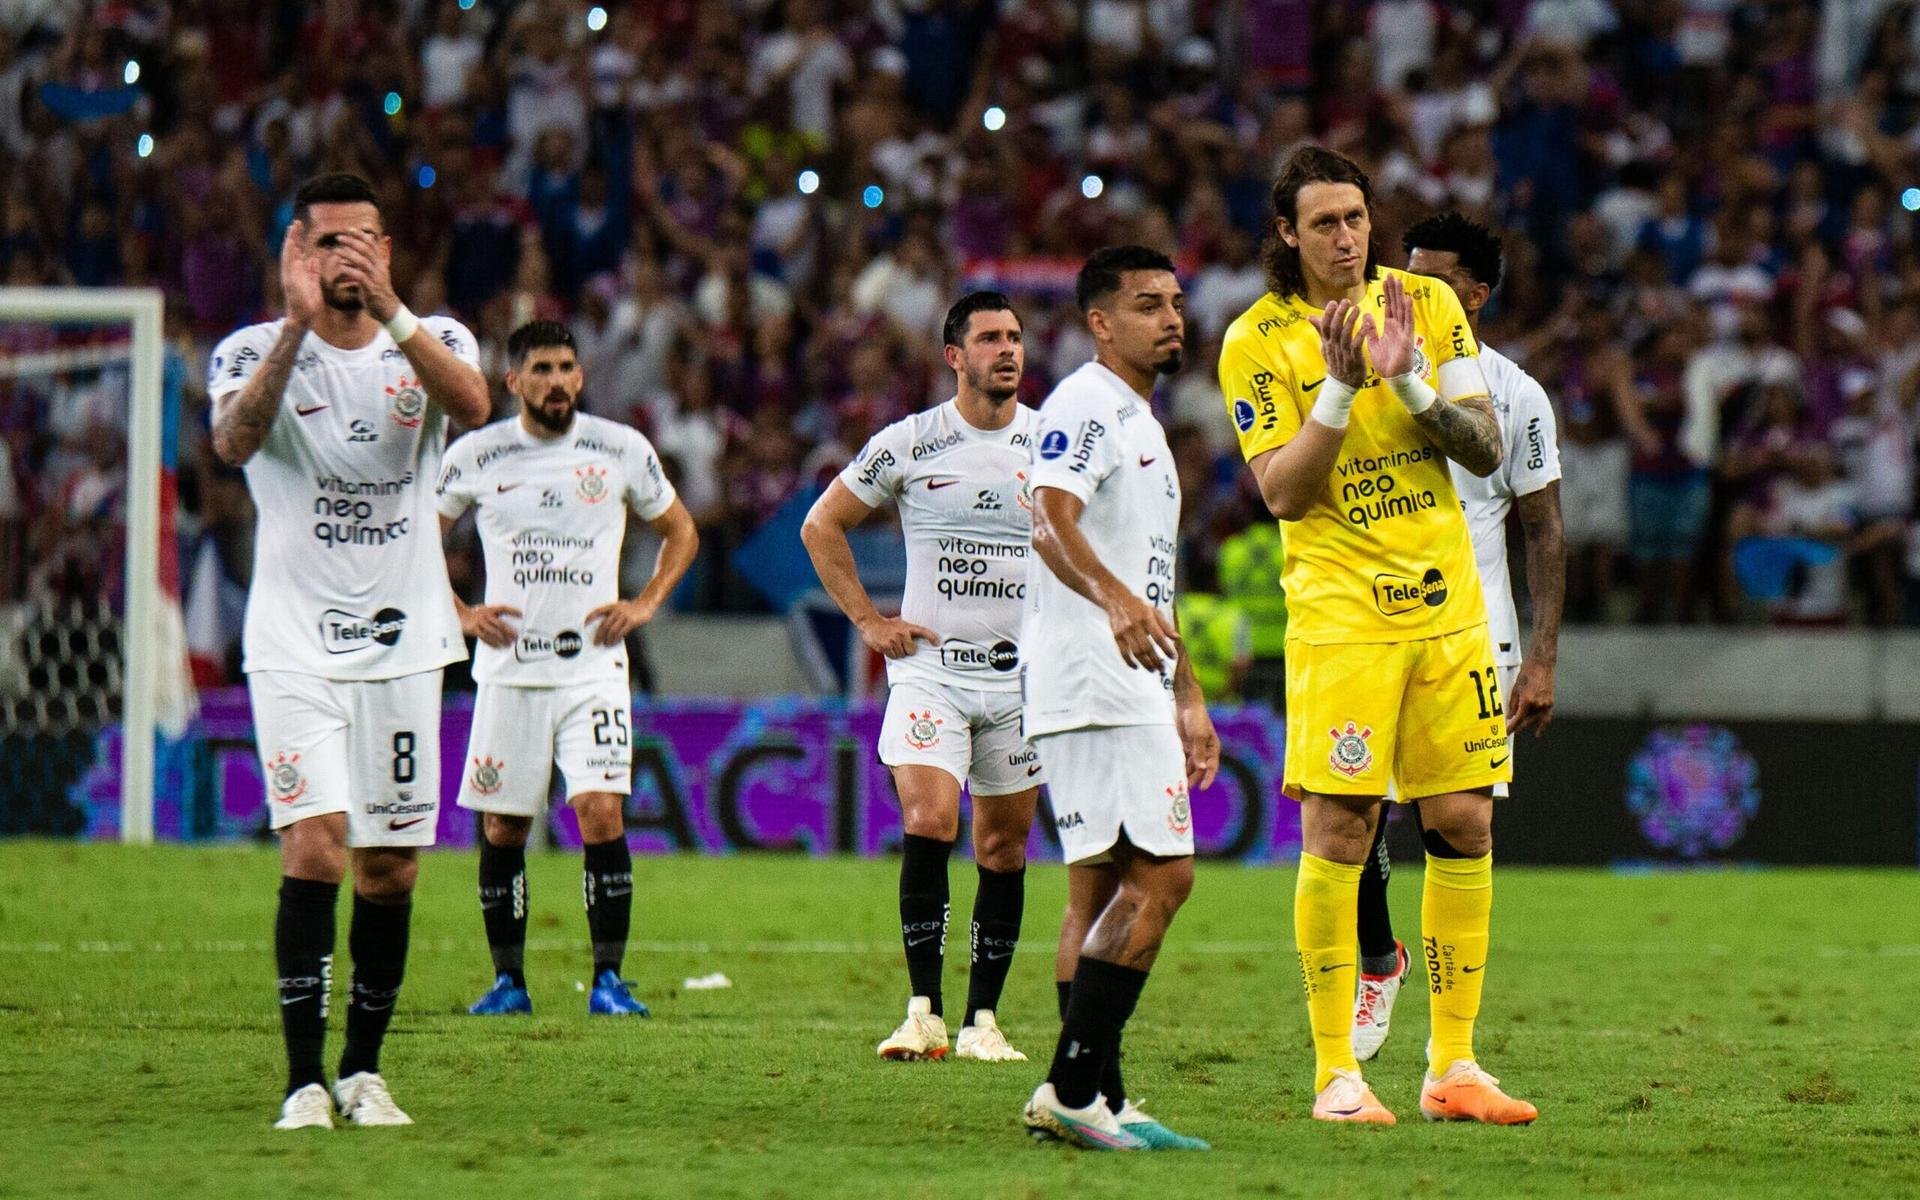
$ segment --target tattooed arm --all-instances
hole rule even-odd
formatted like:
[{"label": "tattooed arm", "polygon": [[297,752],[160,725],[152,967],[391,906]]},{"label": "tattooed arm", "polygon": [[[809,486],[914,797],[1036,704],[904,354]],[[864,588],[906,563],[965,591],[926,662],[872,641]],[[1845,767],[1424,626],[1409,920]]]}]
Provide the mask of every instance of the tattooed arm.
[{"label": "tattooed arm", "polygon": [[1424,411],[1413,415],[1413,419],[1438,450],[1477,477],[1488,477],[1501,465],[1502,449],[1498,423],[1489,397],[1473,396],[1455,402],[1440,398]]},{"label": "tattooed arm", "polygon": [[278,338],[260,365],[237,393],[215,398],[212,443],[216,455],[229,466],[243,466],[263,445],[281,408],[287,382],[300,347],[322,302],[318,263],[306,253],[304,222],[292,221],[283,240],[280,263],[281,283],[288,313]]},{"label": "tattooed arm", "polygon": [[212,427],[212,447],[221,461],[232,467],[244,466],[265,442],[280,411],[288,378],[307,331],[306,325],[289,318],[263,362],[239,392],[214,400],[215,414]]}]

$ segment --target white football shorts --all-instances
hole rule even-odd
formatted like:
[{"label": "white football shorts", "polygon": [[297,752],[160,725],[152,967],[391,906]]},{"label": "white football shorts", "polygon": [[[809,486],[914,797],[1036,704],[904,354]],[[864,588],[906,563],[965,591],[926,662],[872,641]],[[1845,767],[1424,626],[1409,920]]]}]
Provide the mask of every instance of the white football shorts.
[{"label": "white football shorts", "polygon": [[1091,865],[1108,861],[1123,832],[1129,844],[1146,853],[1163,857],[1193,856],[1195,850],[1192,815],[1186,779],[1184,753],[1175,727],[1171,724],[1089,727],[1036,736],[1032,741],[1050,779],[1050,800],[1066,864]]},{"label": "white football shorts", "polygon": [[305,818],[332,813],[348,814],[347,846],[357,848],[432,846],[435,842],[440,793],[441,668],[379,681],[343,681],[290,672],[258,671],[248,675],[250,702],[263,769],[271,827],[277,830]]},{"label": "white football shorts", "polygon": [[567,800],[592,792],[631,793],[631,695],[624,679],[592,681],[565,687],[520,687],[486,683],[479,686],[457,804],[466,809],[535,818],[546,811],[553,766],[558,765],[565,782]]},{"label": "white football shorts", "polygon": [[1025,791],[1046,781],[1046,774],[1021,731],[1022,701],[1019,691],[985,691],[906,681],[891,688],[879,738],[878,759],[887,766],[926,765],[940,768],[967,786],[970,795],[977,798],[1009,795]]}]

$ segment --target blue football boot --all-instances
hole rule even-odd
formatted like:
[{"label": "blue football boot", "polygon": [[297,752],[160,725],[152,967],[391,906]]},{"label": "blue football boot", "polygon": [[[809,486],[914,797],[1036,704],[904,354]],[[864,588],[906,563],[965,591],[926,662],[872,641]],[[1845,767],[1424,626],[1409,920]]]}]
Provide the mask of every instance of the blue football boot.
[{"label": "blue football boot", "polygon": [[590,993],[589,1004],[589,1015],[633,1015],[645,1017],[650,1015],[648,1008],[631,994],[629,981],[622,980],[616,972],[610,969],[602,971],[595,981]]},{"label": "blue football boot", "polygon": [[530,996],[526,989],[515,985],[509,975],[500,974],[487,992],[469,1007],[468,1012],[474,1015],[532,1015],[532,1006]]}]

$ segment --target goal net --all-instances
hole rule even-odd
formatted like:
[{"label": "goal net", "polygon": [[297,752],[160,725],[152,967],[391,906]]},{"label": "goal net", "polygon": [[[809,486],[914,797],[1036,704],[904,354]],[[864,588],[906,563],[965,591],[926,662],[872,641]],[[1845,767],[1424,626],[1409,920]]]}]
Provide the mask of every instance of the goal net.
[{"label": "goal net", "polygon": [[194,708],[180,611],[171,463],[184,359],[166,368],[160,292],[144,289],[0,289],[0,834],[52,834],[151,840],[154,835],[156,730],[181,733]]}]

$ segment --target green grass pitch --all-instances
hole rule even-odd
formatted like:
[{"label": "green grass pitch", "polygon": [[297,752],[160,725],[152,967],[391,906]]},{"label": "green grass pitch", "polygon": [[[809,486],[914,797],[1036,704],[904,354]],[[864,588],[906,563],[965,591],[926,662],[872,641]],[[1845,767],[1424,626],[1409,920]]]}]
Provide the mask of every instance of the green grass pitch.
[{"label": "green grass pitch", "polygon": [[[424,860],[410,971],[383,1065],[415,1128],[273,1133],[282,1068],[269,944],[278,860],[265,848],[139,848],[0,842],[0,1194],[28,1196],[448,1195],[662,1197],[1702,1196],[1920,1195],[1920,877],[1913,872],[1785,871],[1623,876],[1583,871],[1501,870],[1496,886],[1495,945],[1478,1045],[1483,1063],[1544,1114],[1530,1129],[1427,1126],[1415,1108],[1426,1022],[1424,993],[1410,987],[1369,1081],[1403,1120],[1395,1129],[1329,1128],[1309,1120],[1311,1056],[1291,945],[1291,871],[1205,865],[1129,1030],[1127,1080],[1169,1125],[1213,1140],[1212,1155],[1094,1155],[1028,1143],[1017,1113],[1043,1072],[1056,1029],[1050,955],[1065,879],[1057,865],[1031,871],[1025,935],[1001,1019],[1032,1064],[883,1064],[872,1047],[898,1021],[905,987],[893,916],[895,862],[764,857],[640,859],[631,975],[656,1015],[650,1021],[589,1019],[575,983],[587,975],[577,858],[556,852],[531,863],[533,1019],[475,1019],[462,1009],[490,981],[468,854],[434,853]],[[964,995],[964,943],[973,872],[957,862],[947,992],[951,1013]],[[1401,935],[1416,931],[1420,872],[1410,865],[1393,885]],[[346,974],[344,903],[328,1059],[337,1054]],[[717,970],[734,979],[731,990],[683,992],[681,980]]]}]

